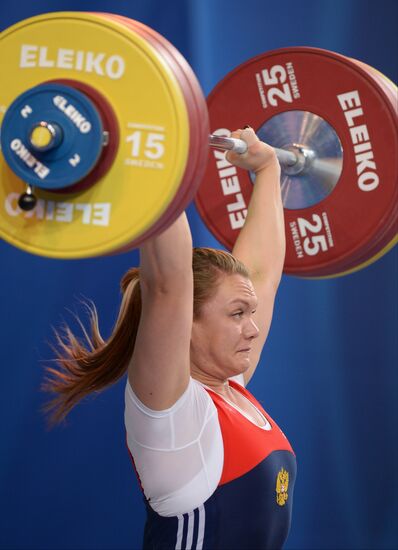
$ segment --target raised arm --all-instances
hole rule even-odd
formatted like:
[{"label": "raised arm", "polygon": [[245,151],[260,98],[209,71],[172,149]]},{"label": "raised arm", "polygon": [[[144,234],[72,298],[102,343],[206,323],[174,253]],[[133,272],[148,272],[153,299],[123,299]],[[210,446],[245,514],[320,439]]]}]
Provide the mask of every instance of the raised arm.
[{"label": "raised arm", "polygon": [[253,348],[251,360],[251,367],[245,374],[246,385],[253,374],[259,360],[262,349],[268,334],[271,322],[275,297],[282,273],[285,255],[285,236],[283,210],[280,186],[280,166],[273,149],[264,143],[259,141],[252,129],[235,131],[232,136],[245,140],[248,144],[248,152],[242,155],[229,152],[226,158],[235,165],[247,170],[253,170],[256,175],[255,181],[245,223],[236,241],[232,253],[248,267],[258,299],[258,306],[255,316],[255,321],[260,331],[259,337],[253,342]]},{"label": "raised arm", "polygon": [[183,214],[164,232],[146,242],[140,249],[140,279],[142,303],[142,312],[134,351],[128,373],[130,383],[137,397],[148,407],[155,410],[163,410],[173,405],[184,392],[189,382],[190,370],[189,354],[193,312],[192,238],[185,214]]}]

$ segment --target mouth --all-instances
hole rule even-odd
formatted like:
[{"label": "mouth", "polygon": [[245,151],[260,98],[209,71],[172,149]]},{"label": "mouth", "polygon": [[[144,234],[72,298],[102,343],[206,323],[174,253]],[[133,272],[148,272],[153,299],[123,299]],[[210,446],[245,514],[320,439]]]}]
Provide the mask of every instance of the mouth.
[{"label": "mouth", "polygon": [[247,348],[239,350],[238,349],[238,353],[250,353],[252,349],[253,348]]}]

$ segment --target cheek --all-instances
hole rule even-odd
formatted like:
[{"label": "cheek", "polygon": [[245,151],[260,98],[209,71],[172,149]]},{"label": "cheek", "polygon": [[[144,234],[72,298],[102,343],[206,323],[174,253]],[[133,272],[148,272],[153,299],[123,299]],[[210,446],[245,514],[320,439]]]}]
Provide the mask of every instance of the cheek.
[{"label": "cheek", "polygon": [[241,327],[234,319],[228,316],[219,316],[208,315],[198,322],[194,322],[192,332],[192,344],[196,349],[211,350],[211,353],[222,353],[229,350],[239,340],[241,332]]},{"label": "cheek", "polygon": [[226,346],[227,345],[235,344],[238,339],[239,341],[240,335],[240,326],[235,322],[231,321],[231,319],[226,319],[223,323],[219,323],[217,327],[218,328],[214,330],[214,334],[216,334],[217,339],[221,346],[224,342]]}]

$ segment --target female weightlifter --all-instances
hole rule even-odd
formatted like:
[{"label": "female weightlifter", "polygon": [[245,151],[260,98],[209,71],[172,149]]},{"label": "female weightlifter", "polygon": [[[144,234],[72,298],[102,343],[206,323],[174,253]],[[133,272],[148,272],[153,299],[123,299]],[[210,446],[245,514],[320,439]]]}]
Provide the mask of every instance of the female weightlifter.
[{"label": "female weightlifter", "polygon": [[270,326],[275,296],[281,276],[285,251],[284,223],[279,181],[280,167],[273,149],[258,140],[253,130],[247,127],[231,134],[248,142],[248,152],[242,155],[229,152],[226,157],[231,163],[255,173],[255,182],[246,220],[231,253],[205,248],[192,248],[192,238],[185,214],[161,234],[144,243],[140,251],[140,267],[129,270],[121,281],[123,297],[118,319],[108,342],[101,339],[94,307],[92,311],[92,337],[84,331],[89,346],[83,346],[68,328],[65,337],[58,336],[59,350],[57,354],[60,370],[52,369],[44,387],[58,394],[46,409],[53,410],[53,420],[60,421],[81,398],[91,392],[102,390],[128,372],[125,394],[125,420],[128,447],[145,496],[147,515],[143,549],[274,549],[282,547],[289,531],[296,466],[294,453],[282,431],[246,388],[255,370]]}]

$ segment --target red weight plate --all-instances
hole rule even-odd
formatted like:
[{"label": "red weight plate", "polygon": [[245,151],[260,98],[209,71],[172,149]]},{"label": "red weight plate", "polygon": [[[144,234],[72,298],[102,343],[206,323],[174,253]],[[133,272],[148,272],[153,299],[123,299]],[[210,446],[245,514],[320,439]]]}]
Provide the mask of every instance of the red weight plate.
[{"label": "red weight plate", "polygon": [[[101,14],[122,23],[145,38],[153,47],[174,73],[180,86],[187,106],[190,128],[190,140],[189,155],[184,175],[179,189],[174,199],[162,216],[151,228],[132,243],[116,251],[121,252],[137,247],[141,242],[162,231],[172,223],[181,213],[192,199],[197,189],[203,175],[207,155],[208,125],[207,106],[202,92],[194,74],[183,56],[163,37],[152,29],[138,22],[124,17],[107,14]],[[202,147],[204,142],[206,146]]]},{"label": "red weight plate", "polygon": [[393,108],[398,116],[398,96],[397,98],[398,90],[397,85],[382,73],[376,69],[368,65],[361,61],[354,59],[350,59],[355,63],[361,67],[371,75],[384,88],[391,101]]},{"label": "red weight plate", "polygon": [[[188,168],[191,164],[190,160],[192,155],[192,139],[190,130],[190,141],[188,155],[184,175],[176,193],[170,203],[155,223],[145,232],[131,242],[113,251],[111,255],[122,253],[138,247],[144,240],[157,233],[162,231],[166,228],[165,221],[173,214],[176,209],[176,205],[180,202],[180,196],[184,194],[184,187],[185,175]],[[139,35],[146,40],[146,42],[152,46],[157,55],[167,66],[173,73],[177,79],[174,68],[167,62],[159,50],[147,37],[147,36],[138,26],[136,27],[133,20],[113,14],[103,13],[97,13],[95,14],[117,23]],[[191,130],[191,117],[187,104],[187,113]],[[186,104],[185,95],[184,102]]]},{"label": "red weight plate", "polygon": [[182,91],[187,108],[190,127],[190,141],[188,158],[183,178],[175,197],[167,209],[155,224],[147,231],[132,243],[130,243],[120,251],[123,252],[136,247],[146,239],[164,230],[177,216],[179,206],[183,200],[187,193],[187,187],[192,176],[192,172],[196,164],[196,158],[197,146],[195,134],[192,130],[197,123],[196,112],[192,104],[192,100],[187,91],[185,81],[181,81],[179,68],[160,42],[154,39],[147,30],[146,26],[122,16],[110,15],[105,14],[105,16],[118,21],[146,39],[152,46],[171,69],[176,77]]},{"label": "red weight plate", "polygon": [[[298,112],[316,115],[332,128],[340,141],[343,149],[343,167],[338,183],[327,196],[314,204],[294,209],[285,207],[287,246],[285,272],[305,276],[315,276],[326,269],[329,274],[344,271],[353,258],[360,259],[370,253],[369,243],[376,241],[393,219],[397,195],[397,169],[398,131],[395,113],[385,92],[362,67],[338,54],[312,48],[288,48],[270,52],[250,60],[231,72],[210,94],[208,101],[212,133],[223,128],[227,131],[249,123],[258,131],[274,117],[283,113]],[[209,156],[206,174],[197,196],[198,209],[208,227],[227,248],[232,248],[245,215],[252,188],[251,178],[245,171],[233,169],[224,165],[220,155],[212,151]]]},{"label": "red weight plate", "polygon": [[[355,257],[349,258],[340,272],[336,274],[326,268],[318,270],[317,275],[324,277],[332,276],[336,275],[339,276],[347,272],[357,271],[369,265],[380,258],[394,246],[397,240],[398,204],[395,204],[390,217],[386,224],[380,231],[377,237],[370,241],[368,249],[359,257]],[[397,87],[382,74],[373,68],[357,60],[352,59],[352,61],[365,70],[373,79],[376,85],[383,89],[390,102],[392,107],[398,116],[398,92]]]},{"label": "red weight plate", "polygon": [[182,195],[176,211],[172,217],[166,222],[168,226],[178,217],[195,196],[205,170],[208,152],[208,141],[209,129],[207,104],[198,81],[190,66],[180,52],[169,42],[161,35],[152,29],[138,22],[133,22],[140,28],[147,33],[148,40],[153,40],[162,52],[163,56],[171,62],[176,70],[176,75],[180,84],[185,97],[190,115],[192,115],[191,124],[192,149],[193,153],[191,161],[184,178],[186,192]]},{"label": "red weight plate", "polygon": [[[165,217],[162,221],[162,231],[171,224],[186,207],[193,198],[203,175],[207,155],[208,123],[207,106],[203,94],[192,70],[181,54],[163,37],[151,29],[136,21],[126,20],[143,33],[149,42],[160,51],[174,71],[184,94],[190,118],[191,138],[190,148],[192,154],[187,165],[186,171],[177,200],[172,204],[176,207],[172,210],[168,209]],[[157,226],[140,238],[140,242],[158,231]]]},{"label": "red weight plate", "polygon": [[[381,258],[385,254],[397,243],[398,217],[398,203],[395,203],[393,213],[385,227],[383,233],[380,234],[380,238],[372,244],[363,267],[372,263],[377,259]],[[369,73],[378,84],[385,92],[390,101],[391,105],[394,110],[397,118],[398,116],[398,90],[395,84],[392,82],[380,72],[360,61],[352,60]],[[358,269],[358,268],[353,262],[347,267]]]}]

